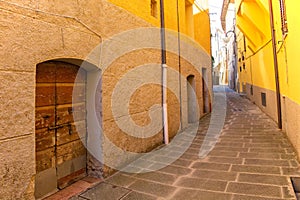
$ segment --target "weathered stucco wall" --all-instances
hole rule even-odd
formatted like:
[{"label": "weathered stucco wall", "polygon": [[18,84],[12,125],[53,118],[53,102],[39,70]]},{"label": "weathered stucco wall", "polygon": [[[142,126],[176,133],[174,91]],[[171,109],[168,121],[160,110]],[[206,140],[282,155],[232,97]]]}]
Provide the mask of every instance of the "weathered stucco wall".
[{"label": "weathered stucco wall", "polygon": [[[0,186],[0,197],[7,199],[34,199],[35,159],[35,76],[36,65],[47,60],[68,58],[84,60],[93,49],[104,40],[115,34],[128,30],[141,27],[150,27],[150,24],[122,9],[104,0],[78,1],[69,0],[65,1],[45,1],[31,0],[25,1],[15,0],[0,2],[0,49],[1,53],[0,80],[1,93],[0,104],[1,109],[0,132]],[[162,135],[159,133],[141,143],[127,136],[119,137],[121,133],[110,115],[110,101],[111,89],[122,74],[140,64],[149,62],[160,63],[160,52],[156,50],[142,50],[125,55],[116,60],[103,76],[103,126],[112,141],[124,148],[138,152],[148,150],[162,143]],[[137,124],[144,125],[148,122],[147,112],[150,105],[158,102],[160,86],[146,86],[140,90],[136,92],[130,104],[130,110],[134,120]],[[170,108],[171,136],[179,128],[178,115],[178,100],[173,94],[169,93]],[[201,76],[191,69],[191,65],[184,61],[182,63],[184,76],[194,72],[197,82],[196,88],[201,88]],[[203,52],[203,60],[205,67],[210,68],[210,57]],[[184,125],[187,124],[187,113],[183,111]],[[197,99],[202,102],[201,92],[197,90]],[[149,101],[140,101],[141,98],[146,99],[143,95],[147,95]],[[182,79],[183,95],[186,81]],[[170,63],[171,67],[178,68],[176,64]],[[106,154],[107,157],[113,159],[112,155]],[[149,96],[149,90],[153,92]]]},{"label": "weathered stucco wall", "polygon": [[[246,91],[247,95],[251,101],[255,103],[258,107],[268,115],[275,121],[277,121],[277,112],[276,99],[276,95],[274,91],[263,88],[257,86],[253,86],[253,96],[251,93],[251,86],[252,85],[248,84],[246,86]],[[261,93],[265,93],[266,95],[266,106],[263,106],[262,103]]]},{"label": "weathered stucco wall", "polygon": [[[300,128],[300,105],[288,98],[287,96],[281,95],[282,122],[282,128],[286,133],[289,139],[298,153],[298,158],[300,155],[300,151],[299,144],[300,140],[299,136],[297,132]],[[262,111],[263,111],[269,116],[276,122],[278,121],[277,110],[276,95],[274,91],[263,88],[257,86],[253,86],[253,96],[251,93],[251,85],[247,83],[246,88],[247,97],[254,103],[259,106]],[[261,97],[261,93],[266,93],[266,106],[262,105]]]},{"label": "weathered stucco wall", "polygon": [[[74,2],[56,2],[51,6],[48,1],[45,6],[40,2],[27,2],[19,1],[14,4],[6,2],[0,2],[1,12],[1,29],[0,33],[1,37],[1,51],[3,53],[0,59],[3,64],[0,66],[1,86],[1,133],[0,140],[1,158],[0,167],[2,174],[0,196],[10,199],[33,199],[35,166],[35,130],[34,126],[35,98],[35,72],[36,64],[50,59],[67,58],[71,58],[84,59],[93,48],[100,43],[100,39],[96,34],[106,37],[124,30],[147,25],[147,24],[112,5],[105,2],[92,1],[86,2],[82,1],[82,5],[70,5]],[[120,19],[126,19],[131,23],[121,23],[115,26],[115,23]],[[93,16],[99,16],[97,19]]]}]

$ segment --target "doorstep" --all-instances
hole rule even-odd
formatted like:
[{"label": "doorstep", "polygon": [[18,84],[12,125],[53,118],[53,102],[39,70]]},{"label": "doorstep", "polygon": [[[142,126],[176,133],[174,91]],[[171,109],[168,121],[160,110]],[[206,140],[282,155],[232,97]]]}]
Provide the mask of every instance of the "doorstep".
[{"label": "doorstep", "polygon": [[67,200],[72,197],[82,193],[100,183],[101,181],[102,183],[102,179],[98,178],[90,177],[86,177],[82,179],[59,191],[43,199],[46,200]]}]

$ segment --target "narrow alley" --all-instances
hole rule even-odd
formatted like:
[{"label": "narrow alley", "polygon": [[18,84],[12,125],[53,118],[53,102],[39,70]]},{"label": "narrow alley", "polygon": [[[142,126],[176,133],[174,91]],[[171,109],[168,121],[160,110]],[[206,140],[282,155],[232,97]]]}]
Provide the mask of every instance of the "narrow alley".
[{"label": "narrow alley", "polygon": [[[135,173],[119,172],[84,192],[71,198],[72,200],[95,199],[123,200],[130,199],[200,199],[207,200],[211,199],[254,200],[260,200],[295,199],[295,195],[291,183],[290,177],[299,176],[298,165],[294,151],[284,133],[279,130],[274,122],[255,105],[243,96],[226,88],[227,106],[227,112],[224,126],[219,137],[218,141],[212,151],[204,159],[199,159],[198,154],[205,137],[210,121],[210,115],[205,116],[200,122],[199,128],[196,136],[189,148],[180,158],[168,166],[156,171],[145,173]],[[66,196],[66,189],[55,195],[48,198],[48,200],[59,199]],[[220,92],[221,85],[215,88],[215,95]],[[152,160],[158,164],[165,161],[153,158]],[[212,142],[215,138],[211,137]]]},{"label": "narrow alley", "polygon": [[0,0],[0,50],[1,54],[0,79],[0,200],[145,200],[149,199],[192,200],[300,200],[300,62],[298,54],[300,45],[299,1],[243,0],[103,0],[76,1]]}]

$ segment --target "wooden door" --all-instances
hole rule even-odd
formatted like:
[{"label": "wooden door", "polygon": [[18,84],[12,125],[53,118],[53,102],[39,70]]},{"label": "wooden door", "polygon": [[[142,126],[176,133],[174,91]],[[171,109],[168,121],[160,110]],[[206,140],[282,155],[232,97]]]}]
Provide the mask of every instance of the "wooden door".
[{"label": "wooden door", "polygon": [[[55,190],[63,188],[86,175],[86,101],[86,72],[77,66],[62,62],[56,62],[47,62],[37,65],[36,78],[36,118],[35,122],[36,136],[36,170],[37,174],[36,181],[36,197],[40,197]],[[73,96],[73,90],[76,86],[76,95]],[[73,119],[76,114],[76,121]]]}]

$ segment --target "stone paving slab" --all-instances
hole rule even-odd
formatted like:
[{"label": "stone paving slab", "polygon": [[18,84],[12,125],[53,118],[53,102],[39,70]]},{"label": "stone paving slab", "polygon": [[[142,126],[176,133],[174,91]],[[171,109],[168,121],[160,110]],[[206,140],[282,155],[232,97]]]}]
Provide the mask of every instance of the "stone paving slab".
[{"label": "stone paving slab", "polygon": [[226,191],[232,193],[247,194],[251,195],[255,195],[269,197],[274,197],[278,198],[282,197],[281,188],[282,187],[276,186],[267,185],[257,184],[253,184],[238,182],[230,182]]},{"label": "stone paving slab", "polygon": [[[216,102],[220,104],[213,107],[227,112],[222,130],[218,133],[219,122],[214,121],[210,124],[212,118],[220,120],[222,114],[216,112],[206,116],[200,120],[196,136],[191,136],[190,132],[192,129],[185,130],[190,137],[185,137],[184,133],[180,136],[180,140],[175,141],[176,148],[171,147],[160,155],[156,155],[142,158],[143,162],[137,161],[138,167],[134,165],[128,166],[134,169],[135,167],[148,172],[139,174],[119,172],[105,180],[100,184],[80,194],[75,195],[72,199],[111,199],[128,200],[132,199],[147,200],[155,199],[222,200],[272,200],[297,199],[290,180],[291,176],[300,176],[299,169],[299,164],[293,149],[284,133],[277,129],[276,124],[256,106],[244,97],[226,88],[226,95],[221,93],[225,90],[220,86],[215,94]],[[181,150],[187,150],[180,158],[174,160]],[[191,137],[195,137],[191,144],[188,143]],[[224,99],[223,104],[218,98]]]},{"label": "stone paving slab", "polygon": [[129,189],[121,187],[117,187],[114,185],[108,183],[102,182],[93,188],[80,195],[80,197],[91,200],[99,200],[99,196],[102,199],[116,200],[120,199],[125,196],[131,192]]},{"label": "stone paving slab", "polygon": [[129,188],[135,191],[142,192],[147,194],[151,194],[156,196],[166,198],[170,196],[176,189],[176,187],[174,186],[164,184],[156,183],[158,182],[153,182],[146,180],[138,180],[138,181],[131,185]]}]

